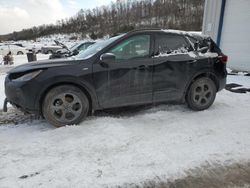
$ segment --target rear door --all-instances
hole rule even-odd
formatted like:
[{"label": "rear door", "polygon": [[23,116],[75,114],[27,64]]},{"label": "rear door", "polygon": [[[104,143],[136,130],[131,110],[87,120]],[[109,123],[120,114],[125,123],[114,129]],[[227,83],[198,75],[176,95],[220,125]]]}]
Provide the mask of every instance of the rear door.
[{"label": "rear door", "polygon": [[172,34],[164,33],[155,35],[155,51],[154,62],[153,85],[153,102],[168,101],[172,101],[181,99],[185,90],[185,87],[190,77],[190,70],[194,69],[197,65],[197,56],[192,52],[193,48],[185,37],[177,34]]},{"label": "rear door", "polygon": [[152,81],[153,61],[151,56],[152,52],[151,40],[151,35],[147,34],[139,34],[125,39],[110,49],[105,53],[110,53],[115,54],[116,58],[115,62],[109,63],[104,63],[99,60],[99,62],[93,65],[93,73],[96,91],[100,105],[105,108],[130,105],[135,104],[152,103]]}]

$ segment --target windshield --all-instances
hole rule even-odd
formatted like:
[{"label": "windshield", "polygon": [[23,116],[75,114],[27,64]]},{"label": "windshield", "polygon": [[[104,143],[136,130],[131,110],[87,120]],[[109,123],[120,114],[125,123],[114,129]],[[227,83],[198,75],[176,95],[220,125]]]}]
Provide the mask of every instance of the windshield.
[{"label": "windshield", "polygon": [[77,58],[86,59],[93,56],[94,55],[110,44],[114,41],[122,37],[125,34],[123,34],[121,35],[107,39],[107,40],[100,41],[94,44],[89,47],[84,51],[81,52],[76,56]]},{"label": "windshield", "polygon": [[79,44],[80,43],[77,43],[73,44],[73,45],[69,47],[69,50],[73,51]]}]

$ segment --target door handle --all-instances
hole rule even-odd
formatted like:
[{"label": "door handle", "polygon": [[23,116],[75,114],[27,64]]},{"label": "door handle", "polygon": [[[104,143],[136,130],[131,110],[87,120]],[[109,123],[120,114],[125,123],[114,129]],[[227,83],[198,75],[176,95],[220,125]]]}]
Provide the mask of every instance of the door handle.
[{"label": "door handle", "polygon": [[192,64],[197,62],[197,60],[191,60],[187,61],[188,64]]},{"label": "door handle", "polygon": [[144,70],[148,68],[148,67],[144,65],[141,65],[136,68],[139,70]]}]

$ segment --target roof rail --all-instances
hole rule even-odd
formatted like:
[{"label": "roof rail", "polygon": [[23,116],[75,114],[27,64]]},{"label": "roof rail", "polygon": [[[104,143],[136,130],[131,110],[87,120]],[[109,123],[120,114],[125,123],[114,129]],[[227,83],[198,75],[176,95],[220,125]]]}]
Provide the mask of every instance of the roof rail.
[{"label": "roof rail", "polygon": [[129,33],[138,32],[136,31],[141,31],[154,30],[162,30],[162,28],[144,28],[140,29],[135,29],[128,32]]}]

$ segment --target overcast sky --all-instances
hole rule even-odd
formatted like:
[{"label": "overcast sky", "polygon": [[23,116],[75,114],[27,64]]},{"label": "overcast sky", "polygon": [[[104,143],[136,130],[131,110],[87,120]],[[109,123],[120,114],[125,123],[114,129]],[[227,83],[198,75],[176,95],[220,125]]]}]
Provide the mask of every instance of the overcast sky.
[{"label": "overcast sky", "polygon": [[109,4],[112,0],[0,0],[0,34],[5,34],[21,30],[25,28],[29,28],[33,26],[37,26],[42,24],[46,24],[55,23],[57,20],[75,15],[80,8],[87,9],[91,9],[100,6]]}]

